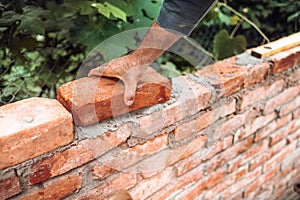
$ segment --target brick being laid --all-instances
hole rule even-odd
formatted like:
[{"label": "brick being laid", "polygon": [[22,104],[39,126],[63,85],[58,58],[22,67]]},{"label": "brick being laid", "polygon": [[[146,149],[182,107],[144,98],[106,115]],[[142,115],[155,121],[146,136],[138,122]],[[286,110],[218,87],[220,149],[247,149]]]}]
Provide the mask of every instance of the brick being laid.
[{"label": "brick being laid", "polygon": [[73,114],[75,124],[83,126],[93,124],[107,118],[117,116],[141,108],[164,102],[169,100],[171,95],[171,81],[160,75],[151,68],[147,68],[141,76],[138,84],[134,102],[130,107],[126,106],[123,99],[124,93],[124,87],[121,81],[119,81],[102,77],[98,78],[95,77],[91,78],[85,77],[65,84],[59,87],[57,99]]}]

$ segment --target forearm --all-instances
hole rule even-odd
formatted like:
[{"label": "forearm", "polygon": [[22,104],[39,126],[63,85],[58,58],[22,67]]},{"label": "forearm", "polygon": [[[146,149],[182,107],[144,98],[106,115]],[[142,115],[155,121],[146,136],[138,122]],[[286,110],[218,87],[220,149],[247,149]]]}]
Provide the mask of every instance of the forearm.
[{"label": "forearm", "polygon": [[178,34],[168,31],[161,27],[155,22],[153,24],[146,34],[140,46],[134,51],[130,54],[129,55],[130,57],[138,59],[137,63],[132,63],[135,65],[148,65],[152,63],[154,61],[161,55],[177,41],[183,36],[180,34]]}]

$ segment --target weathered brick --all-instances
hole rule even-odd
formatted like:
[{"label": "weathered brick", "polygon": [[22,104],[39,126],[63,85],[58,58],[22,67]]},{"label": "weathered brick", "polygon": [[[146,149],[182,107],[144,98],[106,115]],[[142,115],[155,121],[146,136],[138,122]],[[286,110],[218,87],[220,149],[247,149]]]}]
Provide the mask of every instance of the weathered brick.
[{"label": "weathered brick", "polygon": [[123,99],[124,93],[124,85],[115,80],[104,78],[95,78],[97,77],[89,78],[85,77],[65,84],[59,87],[57,99],[71,112],[73,113],[75,123],[79,125],[89,125],[110,117],[119,115],[130,111],[164,102],[170,99],[171,89],[171,85],[168,79],[163,77],[149,67],[141,76],[137,89],[134,103],[130,107],[126,106]]},{"label": "weathered brick", "polygon": [[294,151],[296,147],[296,143],[294,142],[287,146],[278,153],[276,154],[266,162],[265,163],[263,169],[264,172],[269,171],[271,167],[272,168],[277,165],[278,166],[279,166],[278,164],[285,158]]},{"label": "weathered brick", "polygon": [[261,86],[248,91],[244,94],[242,95],[241,100],[240,109],[243,110],[249,106],[254,104],[255,103],[279,93],[281,91],[282,91],[284,84],[284,80],[280,79],[274,82],[269,82]]},{"label": "weathered brick", "polygon": [[270,135],[270,144],[271,146],[283,139],[291,133],[299,128],[300,128],[300,123],[296,121],[291,121],[290,123],[283,127],[278,130]]},{"label": "weathered brick", "polygon": [[160,190],[153,194],[151,196],[149,199],[154,200],[162,200],[166,199],[170,196],[171,196],[175,193],[188,185],[196,182],[203,177],[203,172],[202,174],[203,168],[202,170],[203,166],[201,166],[201,165],[197,167],[188,172],[182,176],[181,176],[176,179],[175,179]]},{"label": "weathered brick", "polygon": [[149,156],[132,166],[128,169],[127,170],[140,172],[142,170],[143,173],[151,173],[154,171],[160,170],[166,167],[167,166],[171,166],[178,162],[179,161],[188,157],[200,150],[204,147],[206,141],[206,137],[205,135],[201,135],[189,142],[181,146],[177,146],[172,148],[168,148],[161,151],[155,154]]},{"label": "weathered brick", "polygon": [[[110,158],[104,160],[98,159],[99,163],[100,164],[96,167],[100,169],[105,169],[105,171],[110,171],[112,172],[117,171],[121,171],[130,166],[132,167],[126,170],[128,171],[133,172],[145,172],[143,173],[152,172],[148,170],[158,170],[154,167],[165,167],[163,166],[157,166],[159,161],[153,162],[148,161],[150,160],[146,160],[140,161],[150,156],[156,153],[158,154],[168,147],[168,134],[162,134],[154,138],[153,138],[142,144],[137,145],[131,148],[123,149],[119,148],[117,152],[114,152],[114,155],[109,157]],[[104,178],[105,172],[102,174],[97,174],[100,178]],[[160,158],[163,159],[165,158]]]},{"label": "weathered brick", "polygon": [[300,47],[298,46],[296,47],[295,47],[285,51],[283,51],[272,56],[271,57],[271,61],[273,64],[273,68],[272,72],[275,73],[279,73],[292,67],[298,63],[300,62]]},{"label": "weathered brick", "polygon": [[264,163],[271,157],[271,153],[269,152],[264,152],[262,153],[258,156],[250,161],[249,166],[249,170],[251,171],[260,166],[264,164],[262,163]]},{"label": "weathered brick", "polygon": [[296,120],[297,117],[298,119],[300,115],[300,108],[297,108],[295,111],[294,109],[293,116]]},{"label": "weathered brick", "polygon": [[281,107],[280,110],[279,115],[282,116],[286,115],[292,112],[298,107],[300,106],[300,96],[297,97],[291,101]]},{"label": "weathered brick", "polygon": [[277,130],[281,127],[288,123],[292,118],[292,116],[290,115],[286,115],[286,116],[279,118],[274,121],[271,122],[271,123],[259,130],[255,133],[255,137],[254,141],[257,142],[267,137],[268,136],[270,136],[273,132]]},{"label": "weathered brick", "polygon": [[151,196],[151,194],[152,194],[159,190],[169,183],[172,179],[173,177],[173,173],[172,168],[167,168],[167,169],[160,173],[148,179],[145,179],[139,182],[135,187],[130,190],[130,194],[131,194],[133,199],[146,199],[146,198]]},{"label": "weathered brick", "polygon": [[221,168],[216,171],[198,182],[185,190],[178,195],[177,194],[176,199],[184,199],[188,200],[190,199],[194,199],[200,195],[204,190],[208,190],[214,186],[222,181],[226,174],[226,170],[223,168]]},{"label": "weathered brick", "polygon": [[196,72],[195,75],[200,77],[205,78],[213,85],[221,90],[220,96],[227,96],[236,92],[240,90],[242,87],[244,83],[244,79],[247,73],[249,73],[247,68],[245,67],[237,66],[231,58],[231,60],[227,59],[222,61],[217,62],[212,65],[207,66],[203,69]]},{"label": "weathered brick", "polygon": [[241,179],[237,181],[233,184],[225,189],[219,196],[223,198],[224,199],[228,199],[233,195],[234,195],[243,188],[245,187],[256,179],[261,175],[261,168],[257,168],[253,171],[249,172]]},{"label": "weathered brick", "polygon": [[251,146],[253,142],[253,138],[251,137],[249,137],[244,140],[234,144],[224,151],[206,162],[207,168],[205,172],[205,174],[209,174],[210,173],[216,169],[229,161],[238,155],[246,151]]},{"label": "weathered brick", "polygon": [[228,167],[228,172],[231,173],[235,171],[236,169],[245,164],[257,156],[260,155],[267,150],[268,146],[268,141],[266,140],[264,140],[251,146],[251,147],[244,152],[244,154],[240,155],[232,160],[230,163],[230,165]]},{"label": "weathered brick", "polygon": [[3,175],[0,178],[0,199],[6,199],[15,195],[21,192],[21,190],[19,180],[15,173],[11,172],[10,172]]},{"label": "weathered brick", "polygon": [[221,136],[223,136],[230,132],[231,131],[232,131],[244,125],[246,121],[247,116],[245,115],[247,114],[240,114],[233,116],[234,117],[228,119],[224,124],[222,124],[221,132]]},{"label": "weathered brick", "polygon": [[239,180],[245,176],[247,172],[247,168],[245,167],[243,167],[239,169],[232,173],[227,175],[222,181],[211,189],[206,192],[204,200],[205,199],[209,200],[212,199],[219,193],[224,190],[231,185]]},{"label": "weathered brick", "polygon": [[22,200],[43,199],[47,199],[51,200],[62,199],[68,196],[78,190],[82,187],[82,175],[71,174],[73,175],[64,176],[46,183],[41,187],[40,186],[38,190],[33,190],[33,191],[20,196],[20,197],[16,198]]},{"label": "weathered brick", "polygon": [[[207,108],[210,104],[211,94],[212,91],[206,87],[184,76],[180,76],[172,79],[172,85],[175,87],[174,92],[175,92],[178,99],[179,104],[176,105],[180,106],[180,111],[179,115],[183,118],[190,116],[198,112],[203,109]],[[167,112],[167,115],[168,119],[172,119],[174,117],[170,117]],[[173,115],[172,111],[170,114]]]},{"label": "weathered brick", "polygon": [[271,121],[276,118],[276,114],[277,113],[273,112],[266,115],[260,116],[256,118],[255,118],[249,122],[249,123],[245,125],[245,132],[249,135],[255,132],[262,127],[266,125]]},{"label": "weathered brick", "polygon": [[55,176],[62,174],[80,166],[92,160],[114,148],[116,146],[126,141],[129,136],[131,132],[130,125],[128,124],[124,124],[117,130],[112,132],[108,132],[96,138],[83,140],[77,144],[61,152],[57,152],[52,156],[46,158],[36,163],[31,166],[30,184],[35,184],[43,181]]},{"label": "weathered brick", "polygon": [[299,140],[300,136],[300,129],[297,130],[293,133],[288,136],[287,138],[289,143],[291,143],[296,140]]},{"label": "weathered brick", "polygon": [[121,173],[114,177],[113,176],[112,180],[108,180],[102,184],[93,189],[87,190],[87,192],[73,199],[79,200],[94,199],[104,199],[117,192],[123,189],[127,190],[132,187],[136,185],[137,181],[137,178],[135,174],[127,173]]},{"label": "weathered brick", "polygon": [[181,160],[188,157],[194,153],[202,149],[204,146],[206,142],[206,137],[205,135],[201,135],[196,138],[195,138],[190,142],[184,145],[180,146],[170,149],[169,150],[167,156],[168,154],[166,161],[167,165],[172,165],[180,160]]},{"label": "weathered brick", "polygon": [[214,122],[220,118],[221,118],[233,113],[235,110],[235,100],[224,105],[214,109],[210,111],[208,111],[198,117],[198,118],[180,125],[174,130],[174,136],[175,141],[179,141],[183,139],[188,137],[194,133],[198,132],[203,129],[207,127]]},{"label": "weathered brick", "polygon": [[300,80],[300,68],[299,68],[295,70],[288,78],[289,81],[292,82],[296,82]]},{"label": "weathered brick", "polygon": [[257,64],[250,67],[249,71],[246,75],[245,79],[244,80],[244,87],[247,87],[259,82],[265,79],[265,78],[268,73],[270,68],[270,64],[266,62],[265,62],[261,64]]},{"label": "weathered brick", "polygon": [[185,159],[182,160],[175,164],[176,174],[176,176],[180,176],[186,173],[190,170],[197,166],[202,162],[206,160],[211,159],[213,156],[227,148],[232,144],[232,136],[230,135],[220,141],[218,141],[212,145],[206,148],[201,150],[190,156]]},{"label": "weathered brick", "polygon": [[291,87],[287,89],[286,88],[283,92],[276,96],[268,100],[266,104],[264,109],[264,113],[270,112],[270,111],[275,109],[282,104],[288,101],[299,94],[300,86],[300,85],[296,85],[298,86]]},{"label": "weathered brick", "polygon": [[0,124],[0,130],[1,134],[0,139],[0,169],[2,169],[22,162],[33,158],[53,150],[58,147],[63,146],[73,141],[74,136],[73,131],[73,127],[71,114],[65,110],[63,106],[56,100],[44,98],[30,98],[18,102],[5,105],[0,108],[0,115],[1,119]]},{"label": "weathered brick", "polygon": [[261,185],[269,180],[273,177],[278,173],[280,167],[278,166],[280,165],[276,166],[263,174],[259,177],[253,182],[248,186],[247,187],[244,192],[244,196],[246,197],[257,188],[261,186]]}]

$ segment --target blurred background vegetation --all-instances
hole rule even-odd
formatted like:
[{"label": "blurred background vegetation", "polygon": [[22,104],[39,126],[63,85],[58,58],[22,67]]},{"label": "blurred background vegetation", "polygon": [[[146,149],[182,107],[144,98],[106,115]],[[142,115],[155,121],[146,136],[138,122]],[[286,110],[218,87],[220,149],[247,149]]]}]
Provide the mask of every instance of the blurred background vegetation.
[{"label": "blurred background vegetation", "polygon": [[[0,67],[0,105],[33,96],[38,96],[55,98],[57,87],[61,84],[75,79],[77,71],[85,58],[92,49],[107,38],[126,30],[142,27],[149,27],[158,15],[162,0],[92,0],[88,1],[76,0],[49,0],[45,1],[39,0],[0,0],[0,56],[1,60]],[[191,36],[197,43],[191,43],[197,47],[204,48],[206,54],[215,60],[219,60],[243,52],[246,48],[257,46],[270,40],[274,40],[299,31],[300,19],[300,2],[296,0],[248,0],[240,1],[228,0],[218,2],[196,28]],[[166,53],[156,61],[163,65],[160,72],[168,77],[189,73],[195,70],[187,61],[171,53]],[[105,56],[100,53],[95,60],[105,60]],[[128,44],[137,42],[137,38],[128,39]],[[131,49],[129,48],[120,53],[126,54]]]}]

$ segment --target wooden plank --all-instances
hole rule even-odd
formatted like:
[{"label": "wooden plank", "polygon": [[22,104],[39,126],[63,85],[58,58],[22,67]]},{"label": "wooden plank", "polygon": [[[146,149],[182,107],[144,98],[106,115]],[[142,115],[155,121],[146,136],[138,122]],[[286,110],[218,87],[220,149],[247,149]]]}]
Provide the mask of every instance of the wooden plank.
[{"label": "wooden plank", "polygon": [[273,42],[271,42],[255,48],[251,51],[251,55],[260,58],[264,58],[280,52],[294,47],[300,45],[300,32],[299,32],[286,37],[284,37],[282,38]]}]

